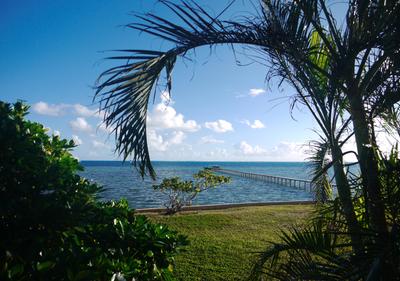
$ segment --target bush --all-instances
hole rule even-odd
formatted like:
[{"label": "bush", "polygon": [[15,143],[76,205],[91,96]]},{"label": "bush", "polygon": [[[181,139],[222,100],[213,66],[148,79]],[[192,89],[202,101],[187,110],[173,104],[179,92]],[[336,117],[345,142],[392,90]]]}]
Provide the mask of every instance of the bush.
[{"label": "bush", "polygon": [[49,137],[41,124],[25,120],[28,107],[19,101],[13,105],[0,102],[0,231],[1,235],[0,246],[0,280],[110,280],[113,276],[141,280],[149,280],[170,279],[172,269],[173,257],[183,245],[187,244],[186,238],[160,224],[151,224],[145,216],[135,216],[125,200],[114,202],[100,202],[96,196],[101,191],[100,187],[77,175],[82,168],[70,152],[75,146],[73,142],[55,136]]},{"label": "bush", "polygon": [[162,183],[158,185],[153,185],[154,190],[160,191],[168,196],[168,201],[164,204],[167,209],[167,214],[173,214],[181,210],[185,206],[190,206],[192,202],[199,193],[209,189],[214,188],[230,181],[231,178],[219,175],[215,175],[210,168],[204,168],[204,169],[193,175],[194,180],[185,181],[177,177],[163,179]]}]

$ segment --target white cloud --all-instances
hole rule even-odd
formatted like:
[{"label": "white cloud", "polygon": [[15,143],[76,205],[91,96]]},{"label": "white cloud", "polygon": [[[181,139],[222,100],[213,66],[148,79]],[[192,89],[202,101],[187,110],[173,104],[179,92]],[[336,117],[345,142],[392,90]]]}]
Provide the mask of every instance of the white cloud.
[{"label": "white cloud", "polygon": [[253,146],[249,144],[245,141],[241,141],[239,145],[239,148],[241,152],[245,155],[265,155],[267,151],[259,146],[257,145]]},{"label": "white cloud", "polygon": [[97,110],[90,109],[87,107],[83,105],[79,104],[74,104],[72,107],[75,112],[78,116],[88,117],[92,117],[96,115],[97,111]]},{"label": "white cloud", "polygon": [[40,102],[33,104],[32,107],[33,111],[41,115],[54,116],[60,116],[64,114],[65,113],[65,109],[69,106],[68,105],[62,104],[50,104],[50,105],[45,102],[40,101]]},{"label": "white cloud", "polygon": [[266,91],[264,89],[258,88],[253,88],[251,89],[250,89],[248,94],[250,95],[248,96],[255,97],[265,93]]},{"label": "white cloud", "polygon": [[229,122],[225,120],[220,120],[222,119],[212,122],[207,122],[205,123],[205,127],[214,131],[218,133],[223,133],[234,130],[232,124]]},{"label": "white cloud", "polygon": [[183,114],[177,113],[175,109],[171,106],[163,103],[159,103],[154,107],[153,111],[149,114],[147,119],[149,127],[150,127],[162,130],[165,129],[169,129],[180,130],[188,132],[194,132],[200,130],[200,124],[199,126],[195,120],[189,120],[185,121]]},{"label": "white cloud", "polygon": [[255,129],[261,129],[265,128],[265,126],[261,121],[256,119],[252,124],[249,120],[245,120],[241,123],[248,125],[250,128]]},{"label": "white cloud", "polygon": [[80,117],[78,117],[74,120],[70,121],[70,125],[73,130],[76,131],[86,132],[90,132],[92,131],[92,127],[91,126],[85,119],[86,118]]},{"label": "white cloud", "polygon": [[153,149],[157,151],[166,151],[167,147],[167,145],[164,141],[162,136],[157,134],[155,130],[148,129],[147,136],[149,143],[149,144],[150,149]]},{"label": "white cloud", "polygon": [[67,105],[73,109],[73,113],[78,116],[85,117],[93,117],[97,118],[104,119],[105,115],[105,112],[97,109],[90,109],[89,107],[79,104],[76,104],[72,105]]},{"label": "white cloud", "polygon": [[75,135],[72,135],[72,140],[74,141],[75,145],[81,145],[83,143],[81,139],[80,140],[79,136]]},{"label": "white cloud", "polygon": [[62,104],[64,103],[56,104],[49,104],[45,102],[41,101],[40,102],[33,104],[32,107],[35,112],[41,115],[55,116],[59,116],[64,115],[67,111],[75,115],[85,117],[91,117],[102,118],[104,117],[104,113],[95,109],[91,109],[83,105],[79,104]]},{"label": "white cloud", "polygon": [[215,139],[214,137],[210,136],[203,136],[200,141],[201,144],[216,144],[220,143],[220,144],[224,143],[224,140]]},{"label": "white cloud", "polygon": [[156,151],[166,151],[170,146],[182,144],[182,143],[186,136],[184,132],[180,131],[174,131],[171,136],[171,134],[165,134],[164,136],[157,134],[156,130],[152,129],[149,129],[147,135],[149,143],[150,149],[152,149]]},{"label": "white cloud", "polygon": [[174,132],[172,136],[168,141],[170,144],[181,144],[185,138],[187,136],[181,131],[177,131],[179,132]]},{"label": "white cloud", "polygon": [[59,137],[60,137],[60,131],[56,130],[54,130],[53,135]]}]

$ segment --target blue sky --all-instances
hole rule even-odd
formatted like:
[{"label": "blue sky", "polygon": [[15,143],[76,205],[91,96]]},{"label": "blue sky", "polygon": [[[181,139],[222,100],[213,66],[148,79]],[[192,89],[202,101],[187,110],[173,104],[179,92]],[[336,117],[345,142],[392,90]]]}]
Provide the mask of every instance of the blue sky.
[{"label": "blue sky", "polygon": [[[106,51],[115,49],[138,48],[164,50],[168,47],[165,43],[122,26],[135,20],[131,14],[151,11],[174,20],[174,16],[154,0],[119,0],[53,1],[49,0],[33,1],[1,0],[0,5],[0,64],[2,71],[0,82],[2,89],[0,99],[11,102],[21,99],[32,105],[29,118],[42,123],[50,129],[49,133],[59,134],[64,138],[74,138],[78,145],[73,154],[83,160],[106,160],[117,159],[113,152],[113,137],[107,137],[107,130],[99,125],[101,118],[96,114],[97,106],[92,104],[94,92],[92,88],[99,74],[113,64],[102,59],[112,54]],[[316,126],[306,109],[294,111],[294,121],[290,115],[288,97],[294,92],[288,87],[277,88],[276,83],[265,84],[266,67],[262,65],[237,66],[232,52],[226,47],[219,47],[210,55],[208,47],[197,49],[194,63],[179,61],[174,69],[172,99],[168,104],[158,95],[155,103],[150,105],[150,114],[148,122],[151,155],[153,160],[284,161],[303,161],[305,156],[303,144],[316,137],[312,129]],[[238,1],[227,14],[227,18],[249,11],[250,6],[247,1]],[[198,2],[218,13],[229,1],[218,1],[204,0]],[[238,56],[242,63],[250,62],[245,56]]]}]

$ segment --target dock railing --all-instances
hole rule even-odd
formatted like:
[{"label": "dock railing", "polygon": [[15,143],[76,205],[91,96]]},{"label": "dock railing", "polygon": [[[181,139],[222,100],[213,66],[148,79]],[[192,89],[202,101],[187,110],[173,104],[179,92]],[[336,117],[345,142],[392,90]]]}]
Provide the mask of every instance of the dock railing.
[{"label": "dock railing", "polygon": [[[290,187],[310,192],[314,191],[314,184],[311,180],[297,179],[270,175],[253,173],[238,171],[237,170],[225,169],[218,167],[212,167],[212,170],[215,172],[251,179],[271,183],[273,183]],[[335,185],[332,186],[335,187]]]}]

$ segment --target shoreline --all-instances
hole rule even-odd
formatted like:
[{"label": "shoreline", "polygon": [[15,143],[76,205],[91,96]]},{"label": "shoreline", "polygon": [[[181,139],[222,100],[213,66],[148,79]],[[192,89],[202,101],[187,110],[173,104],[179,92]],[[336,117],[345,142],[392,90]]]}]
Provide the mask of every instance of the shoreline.
[{"label": "shoreline", "polygon": [[[291,201],[269,202],[257,202],[237,203],[217,204],[203,205],[185,206],[180,212],[194,211],[213,210],[220,210],[233,208],[250,207],[265,206],[288,205],[311,205],[316,203],[312,199],[307,201]],[[150,213],[162,213],[166,211],[166,207],[162,208],[145,208],[135,209],[134,212],[139,214]]]}]

